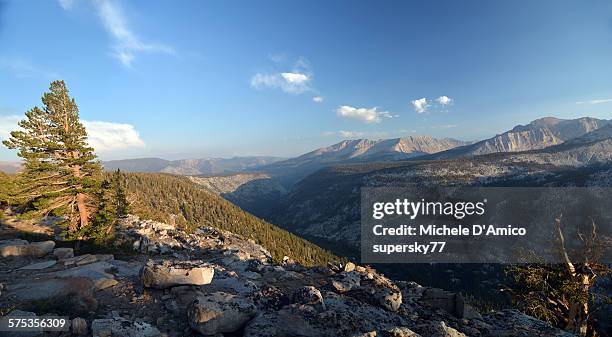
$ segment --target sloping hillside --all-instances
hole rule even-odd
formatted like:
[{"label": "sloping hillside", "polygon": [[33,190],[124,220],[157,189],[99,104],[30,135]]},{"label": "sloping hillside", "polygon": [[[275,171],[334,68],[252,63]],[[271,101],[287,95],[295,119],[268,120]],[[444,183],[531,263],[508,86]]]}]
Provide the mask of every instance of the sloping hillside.
[{"label": "sloping hillside", "polygon": [[214,176],[187,176],[191,181],[237,205],[242,209],[252,213],[264,219],[269,215],[272,210],[273,206],[287,191],[277,180],[271,178],[269,175],[260,173],[239,173],[235,174]]},{"label": "sloping hillside", "polygon": [[142,217],[174,224],[182,228],[193,229],[202,225],[214,227],[232,232],[255,241],[268,249],[276,260],[282,260],[284,255],[290,255],[304,265],[313,265],[324,264],[329,261],[337,259],[334,255],[305,240],[249,214],[220,197],[205,190],[194,184],[184,177],[163,174],[129,173],[126,176],[126,184],[132,211]]}]

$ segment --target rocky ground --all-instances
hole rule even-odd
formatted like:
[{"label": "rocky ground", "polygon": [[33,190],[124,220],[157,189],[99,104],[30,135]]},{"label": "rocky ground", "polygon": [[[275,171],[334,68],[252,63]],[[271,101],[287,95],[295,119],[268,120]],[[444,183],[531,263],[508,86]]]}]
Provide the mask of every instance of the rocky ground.
[{"label": "rocky ground", "polygon": [[[478,336],[571,336],[540,321],[512,310],[481,314],[466,304],[460,295],[433,288],[424,287],[412,282],[395,282],[367,267],[336,263],[326,267],[306,268],[293,262],[289,251],[283,265],[274,265],[269,253],[261,246],[230,233],[210,228],[200,228],[194,233],[184,233],[167,224],[144,220],[131,215],[117,226],[117,247],[105,247],[111,254],[74,254],[74,250],[65,246],[60,240],[31,242],[19,239],[0,240],[0,314],[5,315],[66,315],[72,320],[70,332],[47,332],[45,336],[64,336],[79,335],[100,337],[117,336],[143,337],[166,336],[246,336],[250,337],[297,336],[421,336],[425,337]],[[18,228],[48,232],[49,224],[20,224],[19,220],[2,224],[0,237],[5,238]],[[41,332],[22,334],[0,332],[1,336],[44,336]]]}]

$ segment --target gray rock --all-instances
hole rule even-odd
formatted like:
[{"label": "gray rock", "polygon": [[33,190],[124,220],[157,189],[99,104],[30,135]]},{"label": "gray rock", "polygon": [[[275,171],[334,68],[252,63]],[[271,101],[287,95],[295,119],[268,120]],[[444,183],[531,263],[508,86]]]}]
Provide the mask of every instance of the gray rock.
[{"label": "gray rock", "polygon": [[55,246],[55,241],[48,241],[28,243],[24,240],[4,240],[0,245],[0,256],[5,257],[12,257],[27,256],[40,257],[44,256],[48,254],[52,251]]},{"label": "gray rock", "polygon": [[321,310],[325,310],[325,306],[321,292],[316,288],[312,286],[306,286],[297,289],[293,294],[292,298],[294,303],[312,305],[320,309]]},{"label": "gray rock", "polygon": [[71,330],[73,335],[85,335],[88,331],[88,327],[87,322],[84,318],[77,317],[72,320],[71,325]]},{"label": "gray rock", "polygon": [[96,255],[86,254],[84,255],[75,257],[75,264],[78,266],[80,266],[96,262],[98,262]]},{"label": "gray rock", "polygon": [[368,277],[361,282],[361,286],[359,288],[360,292],[365,295],[372,302],[377,304],[390,311],[398,311],[402,303],[402,293],[398,286],[394,284],[391,280],[379,274],[368,274]]},{"label": "gray rock", "polygon": [[100,278],[94,282],[94,285],[96,289],[100,290],[115,286],[116,285],[119,283],[118,281],[114,279],[104,278]]},{"label": "gray rock", "polygon": [[164,305],[167,311],[170,312],[173,316],[178,317],[180,314],[180,309],[176,300],[172,299],[164,301]]},{"label": "gray rock", "polygon": [[74,257],[74,252],[72,248],[56,248],[53,250],[53,254],[56,259],[60,261],[70,258]]},{"label": "gray rock", "polygon": [[81,266],[98,262],[106,262],[114,260],[114,256],[111,254],[95,254],[97,255],[89,254],[79,256],[67,258],[63,260],[65,266],[70,266],[74,265]]},{"label": "gray rock", "polygon": [[95,319],[92,323],[92,336],[95,337],[160,337],[161,335],[160,331],[156,328],[149,324],[144,322],[138,321],[133,322],[119,317],[115,318],[107,319]]},{"label": "gray rock", "polygon": [[243,337],[275,337],[288,336],[313,337],[332,336],[328,333],[324,333],[311,325],[304,317],[290,308],[286,307],[277,312],[267,312],[258,315],[245,326]]},{"label": "gray rock", "polygon": [[140,274],[141,279],[144,286],[150,288],[163,289],[179,285],[205,285],[211,283],[214,273],[214,269],[211,265],[197,261],[171,262],[167,260],[161,263],[157,263],[153,261],[149,261],[143,268]]},{"label": "gray rock", "polygon": [[428,325],[420,330],[421,335],[432,337],[467,337],[466,335],[458,331],[453,328],[446,325],[442,320],[438,322],[433,322]]},{"label": "gray rock", "polygon": [[381,305],[388,310],[393,311],[398,311],[402,303],[402,294],[400,291],[396,291],[389,289],[385,289],[375,293],[374,295],[378,300]]},{"label": "gray rock", "polygon": [[376,331],[371,331],[369,332],[360,333],[354,334],[350,337],[376,337],[377,335]]},{"label": "gray rock", "polygon": [[20,268],[20,270],[39,270],[43,269],[48,268],[55,265],[58,262],[54,260],[50,260],[48,261],[47,261],[31,264],[24,267]]},{"label": "gray rock", "polygon": [[422,337],[419,334],[405,327],[393,327],[395,328],[384,330],[381,335],[381,336],[386,337]]},{"label": "gray rock", "polygon": [[216,292],[211,294],[198,296],[190,305],[187,312],[190,326],[195,330],[204,335],[213,335],[219,333],[230,333],[238,330],[244,326],[256,313],[256,307],[250,299],[244,297],[240,297],[222,292]]},{"label": "gray rock", "polygon": [[40,257],[44,256],[52,252],[55,246],[55,242],[53,241],[44,241],[42,242],[35,242],[31,243],[28,245],[29,249],[28,248],[30,256]]},{"label": "gray rock", "polygon": [[71,307],[73,312],[78,313],[82,312],[87,313],[96,309],[98,304],[96,300],[93,296],[93,283],[90,279],[81,277],[68,277],[66,278],[56,278],[32,280],[25,281],[21,280],[17,283],[8,285],[7,295],[19,301],[45,301],[57,303],[58,306],[67,306]]},{"label": "gray rock", "polygon": [[107,262],[112,266],[113,270],[113,274],[120,278],[134,278],[138,277],[141,270],[143,266],[143,263],[136,261],[130,261],[130,262],[119,260],[114,260]]},{"label": "gray rock", "polygon": [[351,262],[347,262],[344,266],[344,271],[347,272],[351,272],[355,270],[355,264]]},{"label": "gray rock", "polygon": [[484,314],[483,319],[487,325],[480,328],[484,335],[491,336],[527,336],[550,337],[567,337],[576,336],[568,332],[558,329],[552,326],[548,323],[522,313],[516,310],[507,310],[497,312]]},{"label": "gray rock", "polygon": [[107,262],[97,262],[88,264],[52,273],[51,275],[55,277],[61,278],[70,277],[81,277],[88,278],[94,281],[94,282],[101,279],[114,279],[114,275],[107,272],[113,268],[113,265]]},{"label": "gray rock", "polygon": [[361,277],[358,273],[354,272],[345,272],[338,275],[332,282],[332,286],[340,293],[345,293],[349,291],[354,288],[359,287],[361,283]]},{"label": "gray rock", "polygon": [[[247,279],[242,278],[230,277],[217,277],[215,276],[210,284],[207,285],[207,289],[210,289],[209,292],[226,292],[235,294],[246,295],[250,295],[257,291],[258,289],[257,285],[252,281]],[[215,275],[221,274],[220,272]]]},{"label": "gray rock", "polygon": [[17,239],[9,239],[7,240],[0,240],[0,248],[8,246],[23,245],[27,245],[29,242],[27,240]]},{"label": "gray rock", "polygon": [[446,291],[436,288],[425,288],[422,292],[419,301],[420,303],[436,309],[442,309],[458,318],[474,319],[478,318],[479,319],[483,317],[472,307],[466,303],[462,295]]}]

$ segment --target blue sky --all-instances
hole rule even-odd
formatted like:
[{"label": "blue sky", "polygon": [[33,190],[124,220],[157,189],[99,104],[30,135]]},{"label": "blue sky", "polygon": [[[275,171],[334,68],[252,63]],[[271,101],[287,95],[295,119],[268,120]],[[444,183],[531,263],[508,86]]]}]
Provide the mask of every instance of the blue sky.
[{"label": "blue sky", "polygon": [[[612,118],[612,1],[328,1],[146,1],[108,0],[16,1],[0,1],[0,137],[4,137],[19,115],[40,102],[40,97],[53,79],[64,79],[76,99],[97,151],[103,159],[151,156],[178,158],[210,156],[265,155],[293,156],[348,138],[387,138],[414,135],[427,135],[473,140],[487,137],[543,116]],[[15,160],[15,153],[0,148],[0,160]]]}]

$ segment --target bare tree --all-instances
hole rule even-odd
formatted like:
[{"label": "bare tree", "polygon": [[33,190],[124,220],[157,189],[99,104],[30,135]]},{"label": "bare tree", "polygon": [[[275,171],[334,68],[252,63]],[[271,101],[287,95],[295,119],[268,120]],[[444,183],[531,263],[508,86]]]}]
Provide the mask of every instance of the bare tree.
[{"label": "bare tree", "polygon": [[598,234],[595,221],[591,218],[588,224],[589,230],[586,234],[578,231],[576,239],[581,241],[580,250],[571,254],[568,251],[562,224],[563,216],[555,218],[554,231],[556,242],[556,250],[563,262],[559,264],[540,263],[511,266],[510,272],[514,279],[514,285],[509,289],[518,305],[529,314],[550,322],[565,330],[584,336],[598,336],[594,322],[594,311],[591,307],[592,299],[592,289],[597,279],[609,273],[611,269],[607,265],[599,262],[602,255],[602,249],[607,243],[602,240]]}]

